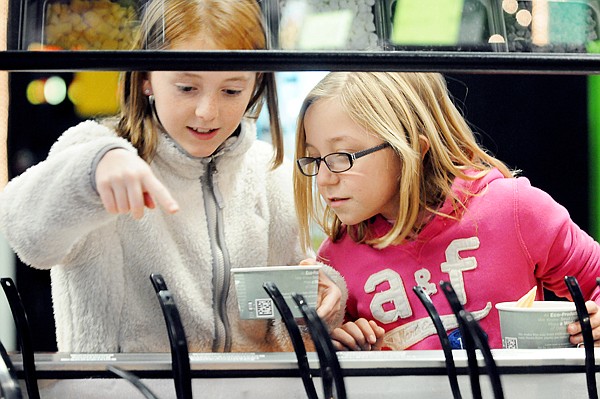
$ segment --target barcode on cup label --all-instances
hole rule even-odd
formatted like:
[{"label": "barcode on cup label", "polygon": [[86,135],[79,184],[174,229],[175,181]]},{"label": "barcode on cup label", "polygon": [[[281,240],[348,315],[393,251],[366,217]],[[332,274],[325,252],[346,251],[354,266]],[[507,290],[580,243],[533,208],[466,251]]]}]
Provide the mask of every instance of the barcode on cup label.
[{"label": "barcode on cup label", "polygon": [[256,317],[262,317],[267,318],[274,317],[274,304],[271,298],[266,298],[264,299],[255,299],[256,309]]},{"label": "barcode on cup label", "polygon": [[518,349],[518,339],[513,337],[505,337],[504,340],[504,348],[507,349]]}]

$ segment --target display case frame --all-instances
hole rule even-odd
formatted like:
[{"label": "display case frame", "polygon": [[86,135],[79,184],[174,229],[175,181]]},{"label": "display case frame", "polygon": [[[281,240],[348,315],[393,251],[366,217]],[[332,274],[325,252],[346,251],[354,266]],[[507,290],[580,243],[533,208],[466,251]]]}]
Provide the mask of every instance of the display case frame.
[{"label": "display case frame", "polygon": [[0,69],[12,72],[75,71],[90,70],[105,71],[148,70],[150,64],[152,70],[234,70],[259,71],[386,71],[505,74],[524,74],[591,75],[600,74],[600,54],[512,53],[483,52],[469,53],[430,51],[336,51],[312,51],[308,52],[275,50],[235,51],[197,51],[193,52],[169,51],[55,51],[47,52],[6,50],[0,52]]},{"label": "display case frame", "polygon": [[[600,75],[600,54],[560,53],[460,52],[454,51],[392,51],[388,50],[368,51],[293,51],[275,50],[253,51],[211,51],[189,52],[167,51],[41,51],[11,50],[22,47],[18,33],[9,32],[8,51],[0,51],[0,70],[12,72],[116,71],[141,70],[202,70],[295,71],[390,71],[493,74]],[[349,387],[368,386],[364,381],[371,378],[379,378],[395,387],[413,385],[414,378],[433,375],[438,382],[432,385],[442,390],[433,394],[450,393],[445,381],[444,359],[440,351],[431,351],[427,354],[414,352],[408,355],[343,354],[340,359],[346,376],[352,381],[363,380]],[[581,350],[577,356],[566,357],[558,351],[555,357],[531,352],[522,352],[512,358],[508,351],[495,350],[504,381],[522,381],[521,374],[530,379],[531,384],[547,385],[545,392],[550,392],[562,378],[566,387],[572,387],[573,381],[580,381],[582,390],[576,392],[585,393],[584,376],[584,356]],[[104,361],[87,361],[59,354],[37,356],[40,379],[55,380],[72,380],[92,378],[111,378],[105,368],[107,364],[118,364],[147,378],[169,379],[167,355],[141,355],[142,362],[123,354]],[[196,356],[192,353],[192,377],[216,381],[220,378],[295,378],[301,386],[293,355],[267,355],[264,361],[251,361],[239,355],[218,355]],[[23,27],[23,2],[13,2],[21,6],[11,8],[9,27]],[[466,379],[466,358],[460,353],[457,358],[461,380]],[[14,358],[19,375],[23,376],[22,361],[18,354]],[[309,359],[313,368],[319,369],[314,352]],[[580,397],[572,389],[567,395],[555,397]],[[399,392],[390,392],[390,397],[397,397]]]},{"label": "display case frame", "polygon": [[[511,52],[503,45],[490,44],[471,51],[469,47],[458,46],[449,50],[444,47],[406,47],[389,45],[390,27],[385,21],[391,18],[388,11],[393,1],[387,0],[376,1],[373,7],[374,23],[381,42],[377,50],[331,50],[313,51],[291,50],[217,51],[178,52],[172,51],[85,50],[81,51],[26,51],[26,37],[31,28],[28,18],[39,19],[44,0],[9,0],[8,21],[7,51],[0,51],[0,70],[17,72],[83,71],[87,70],[106,71],[147,70],[150,64],[153,70],[230,70],[279,71],[356,71],[363,70],[452,73],[592,75],[600,74],[600,54],[588,52]],[[262,0],[261,4],[268,27],[270,48],[280,49],[279,35],[281,13],[278,7],[278,0]],[[490,30],[506,34],[506,27],[502,20],[502,9],[497,1],[479,0],[489,8]]]}]

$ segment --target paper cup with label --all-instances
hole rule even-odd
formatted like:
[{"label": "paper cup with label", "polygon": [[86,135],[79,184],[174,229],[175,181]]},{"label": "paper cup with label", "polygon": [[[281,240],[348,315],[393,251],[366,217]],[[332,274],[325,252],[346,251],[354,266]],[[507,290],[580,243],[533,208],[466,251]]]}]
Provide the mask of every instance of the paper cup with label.
[{"label": "paper cup with label", "polygon": [[573,347],[569,340],[567,325],[578,320],[575,303],[564,301],[535,301],[531,307],[517,307],[515,302],[504,302],[495,304],[499,314],[503,348],[510,349],[544,349]]},{"label": "paper cup with label", "polygon": [[318,292],[318,273],[321,266],[317,265],[300,265],[298,266],[278,266],[239,268],[231,270],[233,277],[238,299],[238,306],[241,319],[272,319],[281,317],[275,305],[263,287],[264,282],[274,282],[291,310],[294,317],[299,318],[303,316],[291,298],[292,293],[298,293],[303,295],[309,306],[316,307]]}]

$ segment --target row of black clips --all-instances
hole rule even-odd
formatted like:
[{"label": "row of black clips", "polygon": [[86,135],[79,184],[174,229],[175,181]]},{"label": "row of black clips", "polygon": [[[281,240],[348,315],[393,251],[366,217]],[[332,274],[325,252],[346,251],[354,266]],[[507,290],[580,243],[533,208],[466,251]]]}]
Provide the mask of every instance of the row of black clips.
[{"label": "row of black clips", "polygon": [[[167,327],[171,348],[173,376],[177,399],[192,399],[192,389],[188,347],[186,336],[176,305],[163,277],[153,273],[150,277],[160,303]],[[302,314],[318,354],[324,398],[329,399],[346,399],[346,393],[341,368],[326,326],[313,308],[309,306],[302,294],[292,294],[292,298]],[[313,381],[306,350],[300,329],[293,316],[291,311],[276,285],[271,282],[267,282],[262,286],[274,302],[282,317],[289,334],[298,362],[299,369],[308,399],[319,399]],[[157,397],[133,375],[122,370],[112,370],[127,379],[150,399]]]},{"label": "row of black clips", "polygon": [[[160,304],[166,324],[171,349],[172,371],[177,399],[192,399],[191,371],[187,339],[175,301],[163,277],[159,274],[152,274],[150,278]],[[310,307],[302,295],[294,293],[293,298],[302,313],[318,353],[325,397],[332,398],[345,399],[346,395],[340,366],[326,327],[314,309]],[[9,277],[0,280],[11,309],[16,326],[23,362],[23,367],[28,396],[31,399],[40,399],[31,334],[26,314],[19,294],[13,281]],[[318,399],[312,379],[305,348],[299,328],[288,306],[274,283],[265,283],[264,288],[274,301],[283,317],[297,355],[301,373],[308,397],[312,399]],[[19,399],[23,397],[15,369],[7,352],[0,341],[0,354],[2,358],[0,365],[0,397],[8,399]],[[146,399],[159,399],[135,374],[109,364],[107,370],[131,383]]]},{"label": "row of black clips", "polygon": [[[473,316],[464,309],[450,283],[442,281],[440,286],[457,319],[462,338],[462,343],[467,355],[467,366],[473,399],[481,399],[480,373],[477,358],[477,349],[481,352],[492,387],[495,399],[504,399],[500,375],[487,340],[487,336]],[[187,340],[177,307],[163,277],[153,273],[150,277],[164,316],[171,347],[172,371],[177,399],[192,399],[192,388],[189,356]],[[326,326],[313,308],[311,308],[301,294],[292,294],[292,298],[302,315],[316,349],[320,365],[320,376],[325,399],[346,399],[346,391],[341,367]],[[14,282],[9,278],[1,278],[0,283],[8,300],[15,323],[22,357],[24,378],[28,397],[32,399],[40,399],[31,334],[22,301]],[[284,298],[274,283],[268,281],[262,286],[274,302],[282,318],[290,337],[297,360],[300,374],[308,399],[318,399],[317,393],[300,328]],[[575,277],[566,276],[565,281],[576,307],[584,341],[586,379],[589,399],[598,399],[595,371],[594,341],[590,319],[580,287]],[[428,294],[418,285],[413,290],[427,311],[433,322],[443,350],[448,378],[454,399],[462,399],[450,342],[440,317]],[[21,399],[23,396],[14,366],[4,346],[0,343],[0,397],[8,399]],[[159,399],[135,374],[113,366],[108,366],[107,370],[131,383],[146,399]],[[600,277],[596,281],[600,288]]]},{"label": "row of black clips", "polygon": [[[159,275],[152,274],[150,278],[157,293],[167,326],[171,345],[172,367],[175,384],[177,399],[192,399],[189,357],[186,338],[180,318],[172,296],[168,290],[163,278]],[[16,327],[19,344],[21,352],[24,376],[27,392],[27,397],[31,399],[40,399],[31,334],[27,317],[21,298],[16,286],[11,278],[1,278],[0,281],[10,307]],[[3,344],[0,341],[0,355],[2,359],[0,363],[0,397],[7,399],[22,399],[23,395],[14,366]],[[146,399],[159,399],[135,374],[109,364],[107,370],[131,383]]]},{"label": "row of black clips", "polygon": [[[342,372],[337,355],[326,326],[318,315],[314,308],[310,307],[302,295],[295,293],[291,296],[302,315],[315,346],[320,366],[320,376],[325,399],[346,399],[346,391]],[[263,287],[274,302],[282,318],[290,336],[297,360],[300,373],[308,399],[319,399],[312,378],[311,370],[307,359],[306,350],[300,329],[288,305],[276,285],[271,282],[264,282]]]},{"label": "row of black clips", "polygon": [[[462,346],[467,354],[467,366],[473,399],[482,399],[479,368],[477,358],[477,349],[479,349],[485,362],[487,373],[490,378],[495,399],[503,399],[504,395],[498,369],[494,360],[488,343],[487,336],[471,313],[464,309],[450,283],[442,281],[440,286],[457,320],[462,339]],[[438,312],[427,293],[419,286],[415,286],[413,290],[424,306],[434,325],[444,353],[447,373],[452,393],[454,399],[461,399],[462,395],[460,390],[456,368],[448,336]]]},{"label": "row of black clips", "polygon": [[[462,338],[462,345],[467,355],[467,366],[473,399],[481,399],[482,395],[479,379],[480,374],[475,350],[479,349],[483,357],[488,375],[491,382],[494,398],[503,399],[504,395],[498,368],[495,362],[487,340],[487,336],[474,317],[464,309],[450,283],[441,281],[440,286],[448,301],[457,320]],[[582,292],[576,278],[571,276],[566,276],[565,281],[577,311],[578,319],[581,325],[585,352],[585,370],[588,395],[589,399],[598,399],[598,395],[595,372],[596,372],[594,347],[594,341],[590,319]],[[413,290],[425,307],[432,320],[441,344],[445,358],[446,367],[453,398],[458,399],[462,398],[458,381],[456,369],[449,340],[441,319],[428,294],[419,286],[415,286]],[[600,288],[600,278],[597,278],[596,283]]]}]

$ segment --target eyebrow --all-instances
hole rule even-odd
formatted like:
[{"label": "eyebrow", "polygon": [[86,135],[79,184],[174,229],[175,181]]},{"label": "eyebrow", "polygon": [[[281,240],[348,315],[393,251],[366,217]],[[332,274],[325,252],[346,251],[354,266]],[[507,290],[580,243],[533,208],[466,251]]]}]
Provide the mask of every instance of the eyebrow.
[{"label": "eyebrow", "polygon": [[[244,83],[249,82],[250,78],[242,76],[236,76],[223,80],[226,82],[240,82]],[[186,77],[198,79],[202,79],[202,76],[197,74],[193,72],[187,72],[183,71],[185,72],[179,72],[179,76]]]},{"label": "eyebrow", "polygon": [[[327,140],[328,143],[331,144],[337,144],[337,143],[345,141],[346,139],[350,139],[350,144],[354,144],[353,143],[355,140],[349,137],[350,136],[337,136]],[[305,141],[305,145],[307,148],[310,147],[315,148],[315,146]]]}]

